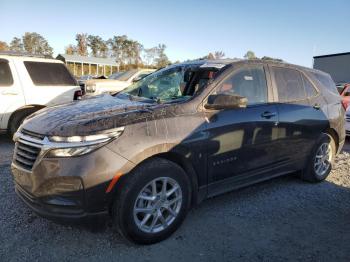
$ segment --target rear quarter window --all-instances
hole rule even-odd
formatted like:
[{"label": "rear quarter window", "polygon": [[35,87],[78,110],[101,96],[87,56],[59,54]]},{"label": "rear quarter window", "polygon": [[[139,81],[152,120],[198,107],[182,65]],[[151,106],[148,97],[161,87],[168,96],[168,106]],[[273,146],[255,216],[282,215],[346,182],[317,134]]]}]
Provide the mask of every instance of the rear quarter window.
[{"label": "rear quarter window", "polygon": [[0,87],[3,86],[10,86],[13,84],[13,80],[10,68],[7,60],[0,59]]},{"label": "rear quarter window", "polygon": [[38,86],[73,86],[77,85],[76,81],[65,66],[64,64],[58,63],[36,62],[29,61],[25,61],[24,64],[34,84]]},{"label": "rear quarter window", "polygon": [[338,90],[336,86],[336,85],[332,79],[329,75],[316,73],[312,73],[319,83],[325,87],[331,92],[335,94],[339,94]]}]

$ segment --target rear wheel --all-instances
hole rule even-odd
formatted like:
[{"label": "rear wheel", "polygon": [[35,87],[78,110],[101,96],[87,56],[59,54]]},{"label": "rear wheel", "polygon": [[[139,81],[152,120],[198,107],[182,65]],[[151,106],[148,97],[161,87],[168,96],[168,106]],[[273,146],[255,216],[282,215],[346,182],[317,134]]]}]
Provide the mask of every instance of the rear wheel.
[{"label": "rear wheel", "polygon": [[180,226],[186,215],[190,205],[190,183],[186,174],[182,168],[173,162],[164,159],[156,158],[146,162],[139,167],[131,174],[129,174],[125,181],[119,186],[117,195],[112,208],[112,214],[114,222],[119,232],[128,239],[134,242],[142,244],[151,244],[162,240],[168,237]]},{"label": "rear wheel", "polygon": [[326,134],[322,134],[321,138],[319,140],[314,148],[310,159],[307,164],[307,166],[302,174],[302,178],[307,181],[313,182],[317,182],[325,180],[328,176],[331,171],[336,153],[336,148],[335,143],[333,139],[330,135]]}]

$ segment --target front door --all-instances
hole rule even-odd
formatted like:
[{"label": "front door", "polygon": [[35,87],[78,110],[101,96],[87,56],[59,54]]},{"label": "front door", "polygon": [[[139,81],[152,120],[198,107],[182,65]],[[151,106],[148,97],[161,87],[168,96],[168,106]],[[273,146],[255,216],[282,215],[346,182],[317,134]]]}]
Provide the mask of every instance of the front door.
[{"label": "front door", "polygon": [[24,105],[24,101],[23,94],[21,87],[16,74],[12,74],[12,72],[16,72],[14,66],[11,62],[6,59],[0,59],[0,129],[7,129],[9,119],[12,112],[18,108]]},{"label": "front door", "polygon": [[[208,184],[217,184],[225,180],[231,181],[236,177],[238,178],[247,174],[255,174],[264,171],[270,170],[279,161],[275,157],[276,143],[278,136],[278,115],[276,106],[268,98],[268,88],[264,66],[260,65],[249,65],[235,70],[227,77],[214,89],[213,94],[227,93],[236,94],[248,98],[248,104],[247,108],[216,110],[206,110],[207,130],[209,135],[208,144]],[[215,187],[209,187],[209,194],[211,189],[215,191]]]}]

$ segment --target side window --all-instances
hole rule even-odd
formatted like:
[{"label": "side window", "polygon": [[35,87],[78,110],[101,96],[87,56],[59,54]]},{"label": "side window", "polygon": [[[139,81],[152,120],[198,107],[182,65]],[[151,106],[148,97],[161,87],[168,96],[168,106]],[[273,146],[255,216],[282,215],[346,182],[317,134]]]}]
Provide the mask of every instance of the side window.
[{"label": "side window", "polygon": [[304,76],[302,76],[304,86],[306,95],[308,97],[312,97],[317,95],[317,91],[309,80]]},{"label": "side window", "polygon": [[7,60],[0,59],[0,87],[4,86],[10,86],[13,84],[13,80],[10,68]]},{"label": "side window", "polygon": [[306,99],[305,94],[302,77],[301,73],[295,70],[286,68],[273,67],[274,74],[277,87],[278,95],[280,102],[289,102],[301,100]]},{"label": "side window", "polygon": [[54,63],[25,61],[24,64],[34,84],[38,86],[73,86],[77,85],[76,81],[73,77],[69,72],[65,65],[61,63]]},{"label": "side window", "polygon": [[239,69],[232,74],[228,77],[216,88],[215,93],[218,94],[230,94],[239,95],[248,98],[248,105],[263,103],[267,103],[267,84],[264,69],[262,66],[257,66],[255,67],[243,68]]},{"label": "side window", "polygon": [[325,74],[313,73],[313,74],[320,83],[324,86],[331,92],[335,94],[339,94],[339,93],[334,82],[330,76]]}]

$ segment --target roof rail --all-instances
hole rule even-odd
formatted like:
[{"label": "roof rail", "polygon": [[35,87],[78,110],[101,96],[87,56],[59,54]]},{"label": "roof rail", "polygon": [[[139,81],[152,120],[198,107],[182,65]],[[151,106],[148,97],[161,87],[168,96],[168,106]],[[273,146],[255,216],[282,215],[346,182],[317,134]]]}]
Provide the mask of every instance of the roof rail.
[{"label": "roof rail", "polygon": [[52,58],[51,56],[47,55],[36,54],[32,54],[28,52],[11,51],[0,51],[0,55],[17,56],[29,57],[44,58]]}]

